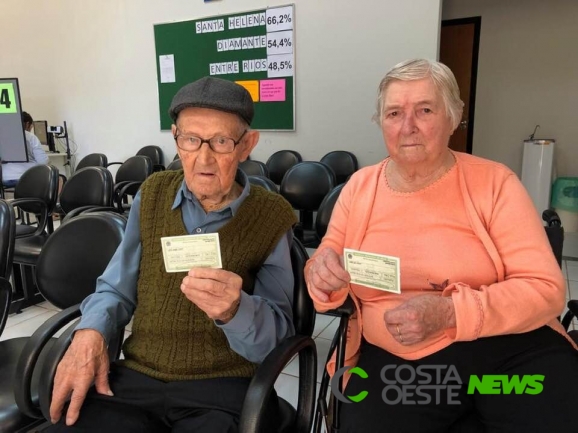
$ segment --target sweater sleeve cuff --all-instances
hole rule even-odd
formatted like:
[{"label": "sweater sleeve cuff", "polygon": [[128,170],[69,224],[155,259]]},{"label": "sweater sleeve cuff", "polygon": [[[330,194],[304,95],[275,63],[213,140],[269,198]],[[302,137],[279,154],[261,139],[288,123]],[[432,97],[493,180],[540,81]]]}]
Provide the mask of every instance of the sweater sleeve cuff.
[{"label": "sweater sleeve cuff", "polygon": [[477,339],[480,335],[483,323],[483,313],[481,300],[478,293],[466,284],[460,283],[456,283],[447,287],[443,292],[442,296],[451,297],[454,304],[456,320],[456,327],[447,329],[445,332],[448,337],[455,341],[471,341]]}]

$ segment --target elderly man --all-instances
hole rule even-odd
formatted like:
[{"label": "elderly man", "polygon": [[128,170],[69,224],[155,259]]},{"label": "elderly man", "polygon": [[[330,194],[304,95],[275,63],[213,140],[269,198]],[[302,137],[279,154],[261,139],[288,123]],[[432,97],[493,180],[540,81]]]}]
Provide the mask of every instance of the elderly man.
[{"label": "elderly man", "polygon": [[[103,275],[99,278],[96,292],[82,303],[82,318],[71,344],[57,370],[50,412],[53,424],[48,431],[169,432],[236,432],[245,392],[257,366],[280,341],[294,333],[292,314],[293,279],[290,260],[291,230],[295,217],[290,205],[280,196],[250,185],[244,173],[237,169],[238,163],[246,159],[259,140],[259,132],[249,129],[253,116],[253,101],[244,88],[230,81],[207,77],[184,86],[175,96],[170,107],[172,130],[184,171],[167,171],[155,174],[144,183],[132,206],[125,237]],[[163,261],[161,237],[218,233],[223,269],[194,267],[186,272],[167,273]],[[132,333],[123,346],[124,360],[109,364],[107,345],[113,335],[130,321],[134,314]],[[277,403],[275,395],[270,404],[273,421]]]}]

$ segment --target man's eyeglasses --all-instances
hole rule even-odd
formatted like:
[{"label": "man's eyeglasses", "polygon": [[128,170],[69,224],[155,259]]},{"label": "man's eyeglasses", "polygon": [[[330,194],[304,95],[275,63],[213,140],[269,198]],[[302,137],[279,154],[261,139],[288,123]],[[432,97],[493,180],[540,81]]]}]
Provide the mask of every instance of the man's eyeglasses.
[{"label": "man's eyeglasses", "polygon": [[239,139],[235,141],[234,139],[222,136],[216,136],[209,139],[203,139],[194,135],[185,135],[178,133],[174,136],[177,146],[184,151],[191,152],[199,150],[203,143],[207,143],[213,152],[223,154],[232,153],[237,145],[238,145],[249,130],[245,130]]}]

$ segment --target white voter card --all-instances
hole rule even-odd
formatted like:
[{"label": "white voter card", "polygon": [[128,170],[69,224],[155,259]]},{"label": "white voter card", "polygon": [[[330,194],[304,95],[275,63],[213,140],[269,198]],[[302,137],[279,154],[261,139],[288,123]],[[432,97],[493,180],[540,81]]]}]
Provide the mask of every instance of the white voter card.
[{"label": "white voter card", "polygon": [[165,266],[168,273],[179,272],[188,272],[191,268],[196,267],[222,268],[220,246],[218,233],[211,233],[209,234],[203,234],[179,236],[167,237],[162,237],[161,242]]},{"label": "white voter card", "polygon": [[358,251],[350,249],[344,249],[344,260],[345,268],[349,273],[351,277],[351,283],[362,285],[370,288],[401,294],[400,283],[400,259],[396,257]]}]

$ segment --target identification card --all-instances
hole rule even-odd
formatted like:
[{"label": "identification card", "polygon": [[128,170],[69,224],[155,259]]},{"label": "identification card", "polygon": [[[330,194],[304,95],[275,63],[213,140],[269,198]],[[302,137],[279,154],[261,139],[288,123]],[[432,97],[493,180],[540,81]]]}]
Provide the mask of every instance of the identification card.
[{"label": "identification card", "polygon": [[400,282],[400,259],[396,257],[358,251],[350,249],[344,249],[344,260],[345,268],[349,273],[351,277],[351,283],[362,285],[366,287],[390,292],[399,294],[401,293]]},{"label": "identification card", "polygon": [[162,248],[166,272],[170,273],[177,272],[188,272],[191,268],[198,267],[222,268],[220,246],[218,233],[211,233],[209,234],[187,235],[183,236],[163,237],[161,239]]}]

